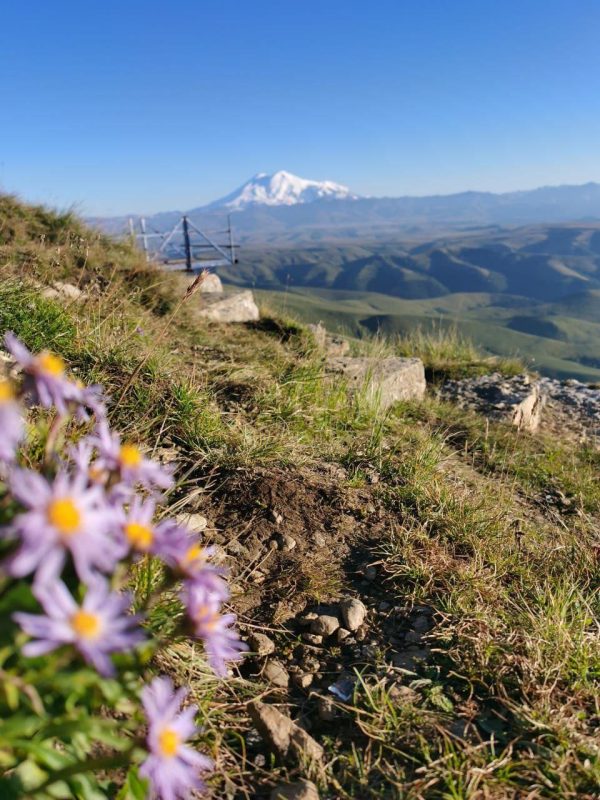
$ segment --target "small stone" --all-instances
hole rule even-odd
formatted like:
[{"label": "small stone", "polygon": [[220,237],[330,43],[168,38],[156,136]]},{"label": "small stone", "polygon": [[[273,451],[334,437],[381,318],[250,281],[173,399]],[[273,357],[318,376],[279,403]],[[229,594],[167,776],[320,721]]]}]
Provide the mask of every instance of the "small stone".
[{"label": "small stone", "polygon": [[351,637],[351,632],[344,628],[338,628],[336,637],[338,642],[339,643],[340,643],[346,640],[350,637]]},{"label": "small stone", "polygon": [[321,645],[323,641],[323,637],[319,635],[307,632],[302,632],[302,639],[306,642],[314,646]]},{"label": "small stone", "polygon": [[281,524],[282,521],[283,523],[283,515],[279,512],[272,508],[271,512],[271,516],[273,520],[277,525]]},{"label": "small stone", "polygon": [[278,539],[278,546],[280,550],[285,551],[290,551],[294,549],[297,544],[296,540],[292,537],[288,535],[281,535]]},{"label": "small stone", "polygon": [[320,665],[318,660],[312,657],[306,656],[300,663],[300,665],[305,671],[314,673],[318,670]]},{"label": "small stone", "polygon": [[323,637],[327,637],[333,634],[340,626],[339,620],[335,616],[329,615],[320,615],[313,622],[311,626],[311,630],[313,633]]},{"label": "small stone", "polygon": [[368,633],[368,628],[364,625],[363,625],[355,632],[355,637],[358,642],[361,642],[365,640]]},{"label": "small stone", "polygon": [[177,521],[194,533],[199,533],[205,530],[208,524],[208,521],[206,517],[199,513],[182,513],[176,516]]},{"label": "small stone", "polygon": [[376,567],[372,566],[368,566],[365,570],[364,574],[366,580],[371,581],[375,580],[377,576],[377,571]]},{"label": "small stone", "polygon": [[320,762],[324,753],[323,748],[310,735],[277,709],[258,700],[249,705],[250,716],[259,733],[267,745],[282,759],[291,757],[303,764],[306,760]]},{"label": "small stone", "polygon": [[367,609],[361,601],[355,598],[349,598],[342,601],[340,605],[341,611],[345,626],[348,630],[353,632],[358,630],[364,622],[367,613]]},{"label": "small stone", "polygon": [[297,618],[298,624],[302,626],[307,626],[311,624],[315,620],[319,617],[315,612],[309,612]]},{"label": "small stone", "polygon": [[319,794],[317,788],[313,782],[305,779],[302,779],[297,782],[290,784],[280,784],[271,791],[270,800],[319,800]]},{"label": "small stone", "polygon": [[293,682],[298,688],[305,689],[309,687],[312,683],[314,679],[314,675],[310,673],[303,673],[294,676]]},{"label": "small stone", "polygon": [[332,721],[338,716],[336,707],[330,698],[321,697],[318,701],[318,715],[321,720],[326,721]]},{"label": "small stone", "polygon": [[267,661],[263,670],[263,675],[269,683],[280,688],[287,688],[289,684],[289,674],[283,665],[278,661],[271,659]]},{"label": "small stone", "polygon": [[274,642],[269,637],[262,633],[257,632],[250,635],[248,641],[251,650],[259,656],[265,656],[274,652],[276,648]]}]

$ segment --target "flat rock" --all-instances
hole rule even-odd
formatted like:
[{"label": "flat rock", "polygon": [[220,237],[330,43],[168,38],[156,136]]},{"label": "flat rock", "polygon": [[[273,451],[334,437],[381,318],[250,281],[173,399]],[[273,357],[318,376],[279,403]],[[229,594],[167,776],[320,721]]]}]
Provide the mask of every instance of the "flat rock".
[{"label": "flat rock", "polygon": [[319,800],[319,794],[317,788],[313,782],[305,779],[303,779],[291,784],[281,784],[274,788],[270,795],[270,800]]},{"label": "flat rock", "polygon": [[271,659],[266,662],[263,672],[264,678],[271,684],[280,688],[288,688],[290,678],[288,673],[284,666],[279,661]]},{"label": "flat rock", "polygon": [[275,644],[269,637],[262,633],[258,632],[254,632],[248,637],[248,642],[251,650],[259,656],[269,655],[275,651]]},{"label": "flat rock", "polygon": [[80,288],[72,284],[56,281],[51,286],[46,288],[41,292],[42,296],[48,299],[53,299],[60,298],[72,300],[80,299],[84,294]]},{"label": "flat rock", "polygon": [[199,513],[185,513],[185,512],[176,516],[176,521],[187,527],[191,531],[195,533],[199,533],[205,530],[208,524],[206,517]]},{"label": "flat rock", "polygon": [[344,600],[340,603],[340,607],[346,630],[353,632],[358,630],[362,626],[367,614],[367,609],[361,601],[355,598],[349,598]]},{"label": "flat rock", "polygon": [[257,321],[260,315],[252,291],[246,290],[226,293],[211,292],[200,295],[196,313],[200,316],[212,321],[227,323]]},{"label": "flat rock", "polygon": [[364,391],[369,399],[385,409],[399,400],[418,400],[423,398],[426,390],[426,383],[423,362],[417,358],[408,358],[392,357],[386,358],[364,357],[333,357],[327,360],[327,369],[332,373],[343,375],[348,382],[349,388],[354,391]]},{"label": "flat rock", "polygon": [[301,763],[307,760],[319,762],[323,759],[324,751],[320,744],[288,717],[274,707],[256,700],[249,707],[250,715],[254,724],[262,738],[269,747],[281,760],[292,759]]}]

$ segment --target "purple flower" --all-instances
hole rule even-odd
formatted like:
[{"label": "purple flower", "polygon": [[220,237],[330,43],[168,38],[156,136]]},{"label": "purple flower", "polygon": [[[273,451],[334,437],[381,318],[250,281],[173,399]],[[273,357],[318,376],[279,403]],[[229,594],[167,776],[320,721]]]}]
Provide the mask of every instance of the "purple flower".
[{"label": "purple flower", "polygon": [[78,395],[77,399],[78,403],[77,416],[82,421],[87,421],[90,417],[88,410],[92,412],[98,420],[106,418],[106,407],[102,387],[96,384],[88,386],[83,385],[80,381],[76,381],[76,386],[78,390]]},{"label": "purple flower", "polygon": [[99,452],[99,456],[96,462],[96,467],[113,472],[118,472],[123,483],[129,487],[139,484],[149,489],[156,487],[164,489],[170,488],[173,484],[173,478],[169,470],[144,456],[138,447],[130,443],[122,443],[119,434],[111,431],[106,421],[101,419],[96,428],[96,433],[92,440]]},{"label": "purple flower", "polygon": [[8,380],[0,378],[0,461],[9,462],[14,461],[16,450],[24,434],[24,423],[21,412],[12,383]]},{"label": "purple flower", "polygon": [[197,538],[188,529],[171,518],[160,523],[163,536],[161,555],[164,561],[182,577],[191,584],[197,584],[203,586],[221,601],[229,599],[229,588],[221,576],[225,575],[225,570],[210,563],[209,559],[213,556],[216,549],[212,546],[204,547]]},{"label": "purple flower", "polygon": [[242,656],[242,652],[248,649],[247,645],[240,641],[237,631],[230,629],[236,619],[234,614],[220,614],[220,598],[204,586],[196,583],[187,583],[182,594],[182,598],[194,627],[195,635],[202,639],[210,665],[216,674],[224,677],[227,673],[226,662],[239,660]]},{"label": "purple flower", "polygon": [[154,524],[153,520],[155,509],[155,502],[151,497],[143,500],[138,496],[134,496],[130,506],[122,521],[120,529],[125,551],[132,550],[139,553],[150,553],[154,555],[163,556],[169,551],[170,543],[171,528],[168,522]]},{"label": "purple flower", "polygon": [[165,677],[158,677],[142,690],[142,700],[148,723],[147,745],[149,750],[149,755],[140,768],[140,775],[149,779],[151,786],[151,797],[163,800],[173,800],[188,797],[192,790],[202,790],[206,787],[200,778],[199,774],[213,769],[213,762],[206,756],[199,753],[184,743],[198,732],[193,720],[198,710],[194,704],[181,711],[181,706],[188,693],[184,688],[174,692],[171,680]]},{"label": "purple flower", "polygon": [[12,494],[27,510],[14,518],[5,533],[17,535],[21,540],[19,549],[7,560],[9,574],[19,577],[36,572],[36,582],[46,582],[58,577],[64,564],[67,552],[71,553],[77,573],[81,580],[89,581],[95,569],[105,572],[110,572],[121,555],[113,534],[120,520],[117,511],[106,504],[102,487],[88,487],[85,473],[76,473],[73,477],[64,471],[58,473],[53,483],[31,470],[13,469],[8,477]]},{"label": "purple flower", "polygon": [[65,365],[63,361],[59,356],[48,351],[43,351],[36,355],[32,354],[24,344],[11,332],[7,332],[4,338],[5,346],[25,373],[24,389],[26,394],[30,396],[33,402],[47,408],[55,406],[60,414],[66,414],[68,410],[68,405],[79,400],[80,390],[75,383],[67,377]]},{"label": "purple flower", "polygon": [[39,615],[17,612],[12,617],[28,635],[36,639],[24,645],[23,650],[24,655],[34,657],[44,654],[64,645],[74,645],[86,661],[94,666],[101,675],[108,676],[114,675],[115,670],[109,656],[113,653],[129,650],[145,638],[141,630],[135,628],[141,618],[126,613],[131,603],[131,597],[127,594],[118,594],[110,591],[108,582],[97,575],[89,585],[81,607],[77,604],[63,583],[57,580],[44,586],[35,587],[34,592],[46,615]]}]

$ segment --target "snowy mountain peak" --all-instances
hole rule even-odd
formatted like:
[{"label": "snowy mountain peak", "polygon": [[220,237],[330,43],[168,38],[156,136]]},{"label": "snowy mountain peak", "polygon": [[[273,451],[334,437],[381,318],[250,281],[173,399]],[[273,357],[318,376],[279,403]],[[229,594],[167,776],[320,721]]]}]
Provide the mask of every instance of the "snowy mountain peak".
[{"label": "snowy mountain peak", "polygon": [[321,199],[358,199],[357,195],[353,194],[347,187],[330,181],[315,181],[302,178],[285,171],[279,171],[273,174],[258,173],[238,189],[210,205],[210,208],[227,208],[231,210],[242,210],[247,207],[260,205],[271,206],[303,204],[308,203]]}]

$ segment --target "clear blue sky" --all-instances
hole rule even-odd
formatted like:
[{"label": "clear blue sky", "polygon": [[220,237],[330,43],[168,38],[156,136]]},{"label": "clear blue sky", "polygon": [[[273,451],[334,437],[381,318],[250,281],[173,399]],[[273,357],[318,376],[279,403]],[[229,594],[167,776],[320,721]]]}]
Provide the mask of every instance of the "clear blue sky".
[{"label": "clear blue sky", "polygon": [[100,214],[191,208],[224,195],[256,172],[283,169],[311,178],[336,180],[361,193],[379,195],[444,193],[466,189],[503,190],[600,179],[600,1],[591,0],[182,0],[178,3],[129,0],[3,0],[0,27],[0,187],[28,199]]}]

